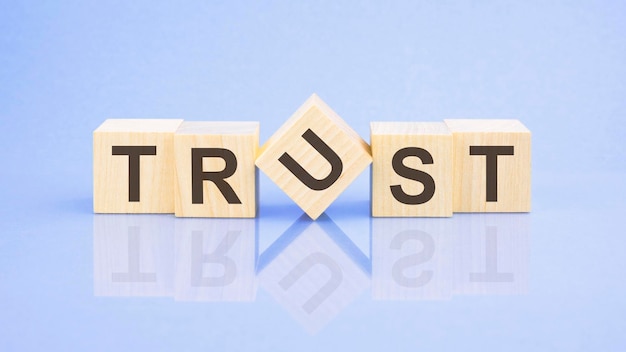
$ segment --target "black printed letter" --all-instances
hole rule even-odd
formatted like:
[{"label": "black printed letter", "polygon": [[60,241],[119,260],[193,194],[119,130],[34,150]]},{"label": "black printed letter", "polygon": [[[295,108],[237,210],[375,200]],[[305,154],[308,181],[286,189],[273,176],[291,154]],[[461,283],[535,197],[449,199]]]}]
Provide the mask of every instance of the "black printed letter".
[{"label": "black printed letter", "polygon": [[302,136],[305,140],[319,152],[331,165],[331,171],[326,177],[320,180],[313,177],[288,154],[284,153],[278,160],[302,182],[308,187],[313,190],[323,190],[329,187],[338,179],[342,172],[343,166],[342,162],[339,156],[321,139],[311,130],[307,129]]},{"label": "black printed letter", "polygon": [[[203,204],[203,189],[202,185],[204,180],[212,181],[218,188],[229,204],[241,204],[240,200],[230,185],[224,180],[234,174],[237,168],[237,159],[233,152],[229,150],[220,148],[192,148],[192,204]],[[217,157],[222,158],[225,162],[225,167],[222,171],[214,172],[203,172],[203,157]]]},{"label": "black printed letter", "polygon": [[127,155],[129,162],[129,202],[140,202],[140,155],[156,155],[156,146],[112,146],[112,155]]},{"label": "black printed letter", "polygon": [[514,155],[514,146],[470,146],[470,155],[486,155],[486,202],[497,202],[497,159],[498,155]]},{"label": "black printed letter", "polygon": [[433,196],[435,192],[435,184],[434,179],[427,173],[404,166],[403,161],[406,157],[413,156],[417,157],[421,160],[423,164],[433,164],[433,159],[431,154],[427,151],[421,148],[413,147],[408,147],[399,150],[395,153],[392,159],[392,166],[394,171],[399,175],[406,178],[420,182],[424,185],[424,190],[419,195],[408,195],[402,190],[401,185],[394,185],[390,186],[391,192],[395,199],[404,204],[422,204],[428,202]]}]

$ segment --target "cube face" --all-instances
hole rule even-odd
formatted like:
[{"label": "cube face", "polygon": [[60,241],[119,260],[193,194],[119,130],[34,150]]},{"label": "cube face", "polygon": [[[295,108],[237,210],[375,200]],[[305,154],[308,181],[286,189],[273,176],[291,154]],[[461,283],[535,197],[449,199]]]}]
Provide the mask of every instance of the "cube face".
[{"label": "cube face", "polygon": [[173,137],[182,120],[122,119],[108,119],[93,132],[94,174],[94,213],[174,213],[174,189],[175,173],[172,166],[174,162]]},{"label": "cube face", "polygon": [[313,94],[296,112],[264,145],[255,164],[313,219],[319,217],[324,211],[372,161],[368,144],[317,96]]},{"label": "cube face", "polygon": [[517,120],[444,120],[454,135],[454,212],[530,212],[531,167],[531,135],[529,130]]},{"label": "cube face", "polygon": [[372,172],[372,217],[452,217],[452,150],[452,135],[444,123],[430,122],[372,122],[371,127],[371,137],[373,161]]},{"label": "cube face", "polygon": [[257,203],[257,176],[254,161],[258,150],[259,140],[259,122],[185,122],[180,126],[174,138],[176,180],[175,195],[175,213],[177,217],[199,217],[252,218],[256,216]]}]

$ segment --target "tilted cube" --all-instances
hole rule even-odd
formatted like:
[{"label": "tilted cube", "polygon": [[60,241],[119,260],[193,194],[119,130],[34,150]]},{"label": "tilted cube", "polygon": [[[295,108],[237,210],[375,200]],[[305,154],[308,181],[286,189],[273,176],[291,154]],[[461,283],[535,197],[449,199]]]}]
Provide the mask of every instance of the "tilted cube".
[{"label": "tilted cube", "polygon": [[372,161],[369,145],[343,120],[328,106],[318,96],[314,94],[285,122],[261,148],[259,156],[256,161],[256,165],[292,199],[312,219],[317,219],[339,195]]}]

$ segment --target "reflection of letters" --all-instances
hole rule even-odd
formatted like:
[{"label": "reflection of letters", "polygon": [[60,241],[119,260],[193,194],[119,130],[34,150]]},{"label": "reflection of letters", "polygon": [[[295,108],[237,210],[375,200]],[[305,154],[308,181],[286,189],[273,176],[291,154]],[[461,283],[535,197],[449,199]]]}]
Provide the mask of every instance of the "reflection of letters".
[{"label": "reflection of letters", "polygon": [[[225,255],[231,248],[240,235],[241,231],[228,231],[228,233],[213,252],[207,254],[202,252],[203,246],[203,231],[192,231],[191,286],[195,287],[206,286],[211,287],[222,286],[226,286],[232,283],[235,279],[237,275],[237,267],[234,261]],[[205,277],[203,274],[203,264],[217,264],[223,266],[223,274],[220,276],[215,276]]]},{"label": "reflection of letters", "polygon": [[93,240],[94,256],[94,296],[142,296],[146,297],[169,296],[173,295],[174,281],[174,218],[168,215],[138,214],[127,215],[123,214],[96,214],[94,218]]},{"label": "reflection of letters", "polygon": [[117,283],[128,282],[156,282],[156,273],[144,273],[140,272],[140,227],[136,226],[129,226],[127,230],[128,236],[128,271],[121,273],[112,273],[111,276],[112,281]]},{"label": "reflection of letters", "polygon": [[313,221],[305,213],[295,222],[273,243],[269,246],[259,258],[258,265],[258,277],[260,285],[286,309],[309,333],[317,333],[341,311],[352,302],[357,295],[369,286],[369,259],[363,253],[327,215],[322,214],[317,221]]},{"label": "reflection of letters", "polygon": [[174,299],[178,301],[253,301],[256,295],[255,274],[256,248],[256,221],[252,219],[228,219],[196,218],[176,221],[176,235],[175,288]]},{"label": "reflection of letters", "polygon": [[486,231],[486,250],[485,255],[486,261],[485,268],[485,272],[476,273],[476,272],[469,273],[470,282],[514,282],[514,273],[504,273],[498,272],[497,265],[498,267],[498,262],[497,227],[493,226],[487,226]]},{"label": "reflection of letters", "polygon": [[372,299],[389,300],[438,300],[451,298],[452,284],[450,277],[453,273],[452,252],[454,236],[450,233],[453,222],[448,219],[422,218],[372,219]]},{"label": "reflection of letters", "polygon": [[478,294],[482,295],[503,294],[524,294],[528,292],[529,231],[529,217],[525,214],[476,214],[472,216],[460,217],[457,226],[459,232],[464,231],[463,236],[458,236],[455,274],[455,294]]},{"label": "reflection of letters", "polygon": [[421,252],[403,257],[396,261],[392,269],[392,276],[395,282],[401,286],[414,288],[423,286],[430,282],[433,276],[433,270],[425,270],[419,275],[415,277],[409,277],[404,274],[404,270],[410,267],[419,265],[427,262],[432,259],[435,251],[434,241],[431,235],[425,232],[417,230],[406,230],[397,234],[392,240],[389,249],[400,250],[405,242],[412,240],[418,241],[422,244],[423,248]]},{"label": "reflection of letters", "polygon": [[330,257],[326,254],[320,252],[316,252],[309,255],[293,268],[284,278],[280,280],[279,284],[284,290],[288,290],[292,285],[313,267],[319,264],[324,266],[330,270],[330,277],[326,283],[310,298],[306,301],[302,307],[306,312],[310,314],[318,308],[320,304],[324,302],[339,286],[343,280],[343,274],[340,266]]}]

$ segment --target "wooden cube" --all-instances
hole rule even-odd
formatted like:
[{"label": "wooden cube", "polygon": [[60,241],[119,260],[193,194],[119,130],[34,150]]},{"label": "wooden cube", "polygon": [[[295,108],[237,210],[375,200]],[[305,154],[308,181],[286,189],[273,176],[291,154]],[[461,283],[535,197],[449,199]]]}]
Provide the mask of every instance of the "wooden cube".
[{"label": "wooden cube", "polygon": [[443,122],[371,122],[371,147],[373,156],[371,201],[372,217],[452,217],[452,181],[453,163],[452,134]]},{"label": "wooden cube", "polygon": [[173,143],[174,133],[183,121],[179,119],[108,119],[93,132],[93,168],[94,188],[93,195],[94,213],[174,213],[174,184],[175,180]]},{"label": "wooden cube", "polygon": [[256,217],[257,201],[257,176],[254,161],[257,154],[259,142],[259,122],[184,122],[176,132],[174,139],[175,161],[177,179],[175,197],[175,213],[177,217],[203,217],[248,218]]},{"label": "wooden cube", "polygon": [[453,119],[444,121],[453,133],[454,143],[454,201],[453,211],[458,212],[529,212],[531,207],[530,191],[531,187],[531,133],[519,120],[475,120]]},{"label": "wooden cube", "polygon": [[318,218],[324,211],[372,161],[369,145],[328,106],[318,96],[314,94],[285,122],[261,148],[259,156],[255,164],[292,199],[312,219]]}]

